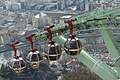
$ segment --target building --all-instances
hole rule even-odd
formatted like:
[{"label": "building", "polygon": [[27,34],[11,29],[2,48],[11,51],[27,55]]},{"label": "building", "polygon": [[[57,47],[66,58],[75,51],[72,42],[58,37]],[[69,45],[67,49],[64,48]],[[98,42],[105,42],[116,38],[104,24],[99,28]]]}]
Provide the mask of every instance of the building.
[{"label": "building", "polygon": [[89,1],[88,0],[84,0],[84,5],[85,11],[89,11]]},{"label": "building", "polygon": [[27,2],[32,3],[51,3],[53,1],[51,0],[26,0]]},{"label": "building", "polygon": [[67,0],[63,1],[65,2],[65,7],[69,7],[72,3],[71,0]]},{"label": "building", "polygon": [[4,9],[3,7],[0,7],[0,11]]},{"label": "building", "polygon": [[20,3],[21,5],[21,9],[26,9],[26,7],[28,4],[29,3],[25,1],[21,1]]},{"label": "building", "polygon": [[37,5],[36,7],[35,5],[35,10],[44,10],[45,9],[45,5]]},{"label": "building", "polygon": [[57,3],[57,8],[58,10],[62,10],[62,3],[63,2],[59,1]]},{"label": "building", "polygon": [[21,8],[21,4],[16,2],[15,2],[11,4],[11,10],[20,10]]},{"label": "building", "polygon": [[5,20],[5,24],[15,24],[15,19],[13,18],[8,18]]},{"label": "building", "polygon": [[8,10],[14,10],[12,11],[17,10],[21,9],[21,3],[15,2],[11,3],[13,2],[7,1],[5,3],[5,9]]},{"label": "building", "polygon": [[57,3],[52,3],[48,5],[45,7],[45,10],[56,10],[57,8]]},{"label": "building", "polygon": [[41,12],[41,13],[36,15],[33,17],[33,21],[32,22],[34,27],[41,27],[41,28],[48,25],[52,23],[52,19],[45,14]]},{"label": "building", "polygon": [[5,3],[5,9],[7,10],[11,10],[11,6],[12,2],[8,1],[5,1],[4,5]]}]

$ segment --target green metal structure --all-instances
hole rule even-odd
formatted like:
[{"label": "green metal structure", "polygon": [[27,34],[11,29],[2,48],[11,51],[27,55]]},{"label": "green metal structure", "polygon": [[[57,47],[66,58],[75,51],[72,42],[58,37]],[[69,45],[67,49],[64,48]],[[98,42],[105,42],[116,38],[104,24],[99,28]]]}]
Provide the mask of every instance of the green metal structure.
[{"label": "green metal structure", "polygon": [[[100,60],[92,56],[84,50],[82,50],[80,54],[75,57],[77,58],[89,68],[104,80],[120,80],[120,51],[120,47],[118,45],[116,40],[113,36],[110,30],[110,28],[119,28],[120,26],[120,7],[116,7],[118,8],[107,9],[103,9],[91,12],[86,13],[81,15],[79,15],[73,18],[77,18],[78,21],[74,22],[73,27],[76,29],[83,29],[87,27],[97,29],[99,29],[100,32],[107,48],[109,52],[109,54],[112,58],[113,60],[114,66],[110,66],[104,63]],[[68,32],[69,28],[68,25],[62,22],[61,23],[52,29],[52,33],[54,36],[54,40],[62,46],[65,46],[63,45],[66,40],[62,35],[63,34],[67,32]],[[46,40],[47,38],[47,33],[48,32],[44,31],[40,33],[36,33],[35,37],[34,35],[34,40]],[[114,20],[115,22],[111,21]]]}]

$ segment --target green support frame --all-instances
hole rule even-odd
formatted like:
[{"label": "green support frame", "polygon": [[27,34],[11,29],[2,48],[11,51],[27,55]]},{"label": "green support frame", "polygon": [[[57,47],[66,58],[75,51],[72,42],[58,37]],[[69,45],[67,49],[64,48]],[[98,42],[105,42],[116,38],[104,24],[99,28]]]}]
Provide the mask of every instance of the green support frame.
[{"label": "green support frame", "polygon": [[[106,46],[109,52],[109,53],[113,60],[113,63],[116,62],[115,65],[114,63],[115,67],[120,67],[120,60],[117,59],[119,59],[120,57],[120,49],[117,43],[117,42],[113,36],[110,30],[111,29],[106,29],[102,28],[104,29],[100,29],[101,35],[102,33],[102,38],[103,38]],[[116,60],[119,60],[117,62],[116,61]]]},{"label": "green support frame", "polygon": [[[116,41],[109,30],[110,29],[104,28],[109,26],[107,22],[112,19],[117,19],[117,24],[112,24],[111,22],[111,27],[120,27],[120,14],[119,16],[120,11],[120,7],[117,7],[117,8],[102,10],[95,11],[78,16],[77,16],[73,18],[77,18],[78,21],[73,24],[73,27],[77,29],[84,29],[83,25],[84,26],[86,26],[86,22],[91,28],[100,29],[101,35],[102,33],[102,39],[103,37],[106,46],[112,59],[116,58],[120,56],[120,50],[118,46]],[[116,62],[114,67],[112,67],[104,63],[98,59],[93,56],[92,56],[88,53],[86,51],[82,50],[80,54],[75,57],[79,59],[79,61],[80,61],[84,64],[99,76],[104,80],[120,80],[120,60],[116,61],[118,62],[114,61],[115,62]],[[63,23],[61,23],[57,26],[52,29],[52,33],[54,36],[54,40],[58,43],[63,47],[65,45],[63,45],[66,40],[64,37],[58,35],[61,35],[67,32],[68,32],[69,28],[67,27],[65,23],[61,22]],[[48,32],[44,31],[40,33],[38,31],[34,37],[34,41],[39,40],[46,40],[47,38],[47,33]],[[59,37],[56,37],[57,36]]]},{"label": "green support frame", "polygon": [[[94,72],[104,80],[118,80],[118,79],[120,76],[118,73],[118,71],[114,68],[109,66],[98,59],[93,56],[92,56],[88,53],[86,51],[82,50],[80,54],[75,57],[79,59],[79,61],[81,61],[83,63]],[[57,43],[58,43],[63,47],[64,47],[64,43],[66,40],[63,36],[59,36],[54,39]]]}]

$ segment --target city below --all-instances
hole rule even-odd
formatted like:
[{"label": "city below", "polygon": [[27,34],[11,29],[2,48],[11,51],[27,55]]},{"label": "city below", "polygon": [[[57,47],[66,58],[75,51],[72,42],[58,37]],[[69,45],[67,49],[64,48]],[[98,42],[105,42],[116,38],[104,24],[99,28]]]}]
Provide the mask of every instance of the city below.
[{"label": "city below", "polygon": [[[50,27],[54,29],[54,27],[50,25],[52,25],[59,26],[57,27],[65,26],[68,22],[68,25],[70,25],[69,20],[74,18],[79,15],[83,15],[82,18],[87,13],[98,12],[103,10],[116,8],[120,6],[120,0],[0,0],[0,61],[4,59],[9,61],[11,57],[12,57],[16,59],[18,59],[18,56],[14,55],[12,54],[14,50],[13,51],[12,46],[15,50],[15,53],[19,53],[20,57],[23,56],[25,57],[28,54],[24,54],[32,51],[35,52],[35,51],[29,48],[31,44],[33,49],[33,43],[30,37],[31,34],[38,34],[44,31],[44,30],[48,31],[47,38],[50,38],[51,41],[47,42],[48,40],[44,41],[40,40],[39,41],[35,41],[34,44],[36,47],[36,49],[40,51],[41,54],[44,54],[43,49],[44,49],[46,43],[48,43],[51,45],[55,42],[52,42]],[[77,59],[74,57],[66,54],[67,51],[62,51],[62,53],[58,46],[59,45],[55,44],[55,49],[58,48],[58,50],[62,55],[58,61],[53,61],[49,62],[45,55],[43,56],[45,60],[44,63],[46,64],[38,64],[44,67],[40,67],[37,69],[31,69],[30,65],[31,66],[32,66],[38,62],[33,62],[33,63],[25,67],[28,67],[25,74],[12,74],[10,69],[5,68],[9,66],[3,65],[0,62],[0,80],[103,80],[95,74],[90,71],[86,66]],[[82,43],[78,43],[82,45],[84,45],[84,50],[90,53],[90,55],[97,57],[99,59],[108,65],[111,66],[113,62],[111,56],[108,55],[108,51],[104,42],[98,29],[94,29],[94,28],[89,29],[89,25],[93,23],[88,23],[86,22],[82,24],[86,27],[88,27],[88,29],[80,30],[77,29],[73,30],[75,35],[80,39]],[[20,69],[15,68],[16,72],[16,73],[24,71],[22,69],[24,66],[29,64],[22,64],[22,62],[19,62]],[[120,29],[111,29],[113,35],[118,37],[120,33]],[[89,79],[83,79],[79,77],[78,72],[80,75],[83,70],[83,74],[88,75]],[[117,18],[112,20],[112,17],[111,20],[111,25],[113,25],[117,22]],[[15,47],[16,43],[13,42],[21,42],[17,46],[18,51],[17,52]],[[75,20],[71,20],[71,23],[72,22],[76,21],[76,23],[81,24],[78,22],[82,22],[82,20],[77,21],[75,18]],[[69,76],[71,75],[76,76],[81,79],[71,79],[74,78]],[[69,33],[62,34],[65,38],[68,37]],[[73,27],[72,29],[70,26],[70,35],[72,32]],[[62,76],[67,79],[60,79],[60,76]],[[37,58],[41,59],[40,55],[37,55]],[[68,71],[69,75],[63,76],[65,75]],[[69,73],[69,70],[71,72],[73,71],[74,73]],[[40,53],[36,51],[36,53],[34,54],[36,54]],[[60,34],[55,32],[56,34],[54,35]],[[44,37],[46,36],[42,35],[40,36]],[[78,39],[75,39],[77,43]],[[3,73],[5,69],[6,73]],[[47,50],[49,46],[50,45],[45,49]],[[30,44],[28,41],[32,42]],[[58,55],[57,59],[59,57],[59,53]],[[16,63],[11,63],[12,65]],[[88,20],[90,19],[86,19],[86,21]],[[71,34],[69,37],[71,38]],[[27,57],[31,57],[31,55]],[[54,55],[52,55],[53,59]],[[11,67],[14,68],[14,66]],[[72,78],[70,79],[68,77]],[[53,52],[52,50],[51,53]],[[90,75],[87,74],[92,74]]]}]

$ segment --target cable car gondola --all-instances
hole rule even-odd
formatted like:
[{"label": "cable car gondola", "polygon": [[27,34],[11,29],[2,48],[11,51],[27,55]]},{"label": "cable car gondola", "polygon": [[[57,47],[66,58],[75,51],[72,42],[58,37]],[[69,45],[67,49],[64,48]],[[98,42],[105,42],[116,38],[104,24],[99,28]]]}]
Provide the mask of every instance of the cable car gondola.
[{"label": "cable car gondola", "polygon": [[11,69],[16,73],[21,74],[24,70],[26,68],[26,64],[22,57],[18,56],[17,57],[16,49],[15,45],[19,43],[17,42],[14,43],[9,45],[12,47],[13,47],[14,51],[14,57],[8,61],[8,65],[10,69]]},{"label": "cable car gondola", "polygon": [[42,56],[38,50],[34,48],[33,43],[32,37],[34,36],[34,34],[29,36],[25,39],[29,40],[29,41],[31,44],[31,51],[30,49],[28,56],[27,54],[26,60],[30,65],[33,69],[38,68],[42,62],[43,61],[43,57]]},{"label": "cable car gondola", "polygon": [[62,51],[60,45],[56,43],[52,40],[52,34],[50,28],[54,27],[54,25],[50,26],[46,28],[43,29],[46,31],[48,31],[48,35],[50,40],[49,41],[48,45],[46,47],[45,45],[44,51],[47,58],[51,61],[55,61],[59,59],[61,55]]},{"label": "cable car gondola", "polygon": [[68,39],[67,40],[64,45],[64,49],[66,52],[68,54],[72,56],[79,54],[82,49],[82,44],[80,40],[76,37],[73,35],[73,27],[72,22],[76,21],[78,19],[73,19],[75,20],[68,20],[64,22],[69,24],[68,25],[70,28],[70,35]]}]

